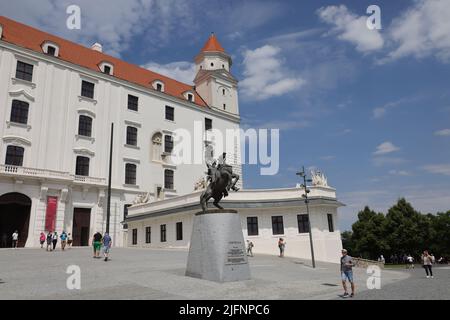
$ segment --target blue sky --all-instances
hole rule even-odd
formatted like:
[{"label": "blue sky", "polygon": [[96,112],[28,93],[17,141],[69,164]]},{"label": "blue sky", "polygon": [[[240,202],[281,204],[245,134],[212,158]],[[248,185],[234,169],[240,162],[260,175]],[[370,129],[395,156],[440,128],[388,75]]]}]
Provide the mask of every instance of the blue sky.
[{"label": "blue sky", "polygon": [[[213,30],[233,60],[232,72],[240,81],[240,109],[244,127],[280,128],[280,173],[274,176],[260,176],[258,166],[244,165],[244,179],[246,188],[289,187],[298,183],[295,173],[301,166],[318,168],[326,174],[330,185],[336,188],[339,199],[348,205],[340,209],[341,229],[349,229],[358,212],[366,204],[384,213],[399,197],[404,197],[423,213],[450,210],[450,22],[450,0],[404,1],[376,1],[381,9],[382,30],[369,30],[365,25],[367,8],[373,1],[358,0],[350,1],[231,1],[197,0],[188,1],[114,0],[81,1],[18,0],[0,2],[0,14],[87,45],[97,41],[103,44],[105,51],[129,61],[188,82],[193,79],[193,59]],[[66,9],[71,3],[81,6],[82,30],[69,30],[65,27]]]}]

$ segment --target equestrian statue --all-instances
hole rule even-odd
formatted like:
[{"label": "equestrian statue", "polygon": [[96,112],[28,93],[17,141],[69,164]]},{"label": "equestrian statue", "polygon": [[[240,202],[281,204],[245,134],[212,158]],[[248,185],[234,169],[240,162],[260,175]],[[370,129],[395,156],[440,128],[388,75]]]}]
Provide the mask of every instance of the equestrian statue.
[{"label": "equestrian statue", "polygon": [[207,162],[208,171],[206,172],[208,184],[206,188],[202,193],[200,197],[200,202],[203,212],[206,213],[207,205],[209,199],[214,198],[213,205],[220,209],[224,209],[219,204],[220,200],[224,197],[228,196],[230,190],[237,191],[240,189],[236,187],[236,184],[239,179],[239,175],[234,173],[231,165],[226,164],[226,153],[224,152],[221,157],[219,157],[218,161],[213,161],[211,164]]}]

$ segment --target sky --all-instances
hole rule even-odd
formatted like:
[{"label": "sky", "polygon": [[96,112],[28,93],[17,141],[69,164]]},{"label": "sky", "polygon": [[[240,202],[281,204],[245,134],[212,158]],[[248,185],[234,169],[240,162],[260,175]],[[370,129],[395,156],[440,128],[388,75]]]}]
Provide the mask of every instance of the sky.
[{"label": "sky", "polygon": [[[95,42],[100,42],[107,53],[191,84],[195,74],[193,60],[212,31],[233,59],[232,73],[239,81],[239,105],[243,128],[280,128],[280,169],[277,175],[261,176],[259,165],[243,165],[244,187],[249,188],[294,187],[299,181],[296,172],[303,166],[324,172],[330,185],[336,189],[338,199],[347,206],[339,209],[341,230],[349,230],[359,211],[366,205],[379,212],[386,212],[400,197],[404,197],[417,209],[424,213],[450,210],[450,0],[342,1],[311,0],[276,1],[156,0],[17,0],[13,1],[0,0],[0,14],[88,46]],[[66,8],[73,3],[81,8],[81,30],[68,30]],[[369,29],[366,24],[368,18],[367,7],[375,3],[380,7],[381,29]]]}]

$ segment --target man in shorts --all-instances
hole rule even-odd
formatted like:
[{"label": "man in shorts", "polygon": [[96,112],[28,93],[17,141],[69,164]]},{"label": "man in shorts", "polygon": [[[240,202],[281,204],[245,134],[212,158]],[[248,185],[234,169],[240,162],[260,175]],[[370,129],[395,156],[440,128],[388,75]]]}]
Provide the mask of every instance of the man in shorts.
[{"label": "man in shorts", "polygon": [[103,244],[103,248],[104,260],[105,262],[108,261],[110,248],[111,248],[112,240],[108,233],[105,233],[102,240]]},{"label": "man in shorts", "polygon": [[93,258],[100,258],[100,252],[102,244],[102,235],[98,232],[96,232],[93,237],[93,248],[94,254]]},{"label": "man in shorts", "polygon": [[[354,297],[354,292],[355,290],[353,278],[353,273],[352,268],[354,265],[352,258],[347,254],[347,250],[346,249],[342,249],[341,266],[341,277],[344,290],[343,298],[352,297]],[[347,280],[350,282],[352,291],[351,295],[348,294],[346,282]]]}]

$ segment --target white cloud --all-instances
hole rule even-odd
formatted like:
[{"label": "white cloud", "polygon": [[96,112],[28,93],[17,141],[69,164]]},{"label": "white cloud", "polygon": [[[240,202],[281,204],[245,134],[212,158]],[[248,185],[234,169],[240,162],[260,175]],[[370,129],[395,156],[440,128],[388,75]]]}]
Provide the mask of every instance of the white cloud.
[{"label": "white cloud", "polygon": [[390,175],[405,176],[410,176],[411,174],[410,172],[403,170],[390,170],[389,173]]},{"label": "white cloud", "polygon": [[154,62],[150,62],[142,66],[143,67],[155,72],[169,77],[184,83],[192,84],[195,76],[196,70],[195,65],[196,64],[184,61],[174,62],[166,64],[159,64]]},{"label": "white cloud", "polygon": [[428,165],[424,166],[424,168],[427,172],[435,174],[439,174],[443,175],[450,176],[450,164],[436,164],[432,165]]},{"label": "white cloud", "polygon": [[383,155],[394,152],[399,150],[399,148],[395,146],[395,145],[388,141],[381,143],[376,149],[376,151],[372,154],[377,155]]},{"label": "white cloud", "polygon": [[443,130],[436,131],[434,134],[438,136],[450,136],[450,129],[441,129]]},{"label": "white cloud", "polygon": [[337,6],[329,6],[320,8],[317,12],[321,20],[333,26],[332,33],[337,34],[338,39],[350,42],[355,45],[357,50],[364,53],[370,52],[381,49],[384,44],[384,40],[378,30],[370,30],[366,24],[368,16],[358,16],[349,11],[345,5],[341,5]]},{"label": "white cloud", "polygon": [[244,97],[249,100],[264,100],[275,96],[279,96],[298,89],[305,83],[305,80],[296,75],[291,75],[287,69],[283,67],[283,61],[280,55],[281,49],[270,45],[266,45],[254,50],[246,50],[244,53],[244,73],[243,71],[244,78],[240,83],[240,87]]},{"label": "white cloud", "polygon": [[388,55],[388,60],[392,60],[408,56],[413,56],[417,58],[423,58],[429,56],[434,56],[444,62],[450,62],[450,8],[448,0],[419,0],[405,12],[394,20],[388,29],[389,31],[389,38],[395,48]]},{"label": "white cloud", "polygon": [[[193,25],[193,10],[189,4],[183,1],[169,0],[160,1],[156,0],[129,0],[125,2],[121,0],[63,0],[59,1],[47,0],[40,0],[38,6],[34,0],[17,0],[8,2],[4,1],[0,2],[0,12],[4,15],[57,35],[88,46],[95,42],[102,43],[105,52],[118,57],[123,52],[128,50],[134,36],[144,34],[148,47],[164,45],[171,37],[173,31],[177,30],[177,35],[182,34]],[[72,4],[81,7],[81,30],[70,30],[66,28],[66,20],[68,16],[65,9]]]}]

